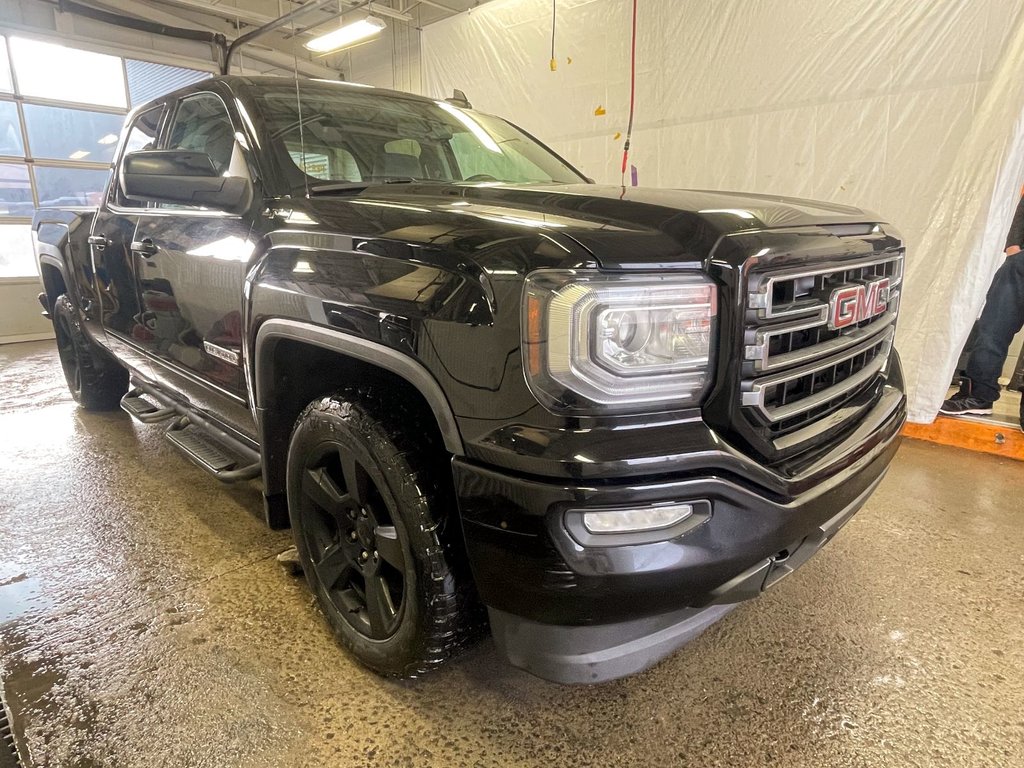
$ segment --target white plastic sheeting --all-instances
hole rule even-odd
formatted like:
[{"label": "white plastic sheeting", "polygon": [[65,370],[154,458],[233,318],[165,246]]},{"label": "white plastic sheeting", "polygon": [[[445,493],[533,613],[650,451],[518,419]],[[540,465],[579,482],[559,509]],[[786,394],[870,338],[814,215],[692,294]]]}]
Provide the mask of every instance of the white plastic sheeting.
[{"label": "white plastic sheeting", "polygon": [[[898,226],[908,241],[907,281],[898,341],[909,381],[912,420],[931,422],[943,398],[959,352],[1001,258],[1001,247],[1024,175],[1024,0],[639,0],[636,122],[631,153],[641,185],[742,190],[831,200],[870,208]],[[549,69],[552,3],[548,0],[495,0],[470,12],[425,28],[422,43],[424,93],[440,97],[462,88],[477,108],[506,116],[544,140],[597,181],[618,184],[621,147],[628,111],[630,2],[626,0],[557,0],[556,71]]]}]

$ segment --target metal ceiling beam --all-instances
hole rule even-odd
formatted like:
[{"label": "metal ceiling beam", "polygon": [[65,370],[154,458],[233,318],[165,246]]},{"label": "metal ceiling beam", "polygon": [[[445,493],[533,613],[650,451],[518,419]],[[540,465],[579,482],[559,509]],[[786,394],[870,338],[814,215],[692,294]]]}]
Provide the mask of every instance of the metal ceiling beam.
[{"label": "metal ceiling beam", "polygon": [[302,16],[313,12],[330,5],[336,5],[337,0],[310,0],[312,1],[295,9],[265,24],[242,35],[231,42],[228,47],[222,65],[222,74],[228,74],[230,70],[231,59],[236,50],[245,44],[287,25]]},{"label": "metal ceiling beam", "polygon": [[237,21],[252,25],[262,25],[272,21],[274,17],[264,15],[231,6],[215,5],[203,0],[160,0],[160,5],[169,5],[200,12],[206,15],[211,15],[231,21]]},{"label": "metal ceiling beam", "polygon": [[[232,21],[236,20],[245,24],[261,26],[273,21],[275,17],[265,15],[226,5],[212,5],[204,0],[159,0],[161,5],[171,5]],[[413,18],[407,14],[376,2],[374,6],[374,12],[379,15],[397,19],[406,22],[412,22]],[[350,6],[346,11],[354,10],[362,5],[367,4],[359,0],[339,0],[344,4]],[[305,34],[301,29],[297,34]],[[331,20],[327,17],[324,22]]]},{"label": "metal ceiling beam", "polygon": [[434,0],[417,0],[422,4],[430,6],[444,11],[453,15],[456,15],[462,12],[461,10],[445,5]]},{"label": "metal ceiling beam", "polygon": [[[368,0],[357,0],[354,6],[344,9],[346,14],[366,8],[372,15],[389,17],[409,23],[413,22],[413,17],[407,14]],[[284,39],[289,39],[302,35],[312,35],[314,30],[337,19],[339,14],[334,14],[330,16],[314,20],[306,26],[284,35]]]},{"label": "metal ceiling beam", "polygon": [[[246,57],[278,69],[289,72],[297,68],[300,73],[307,76],[333,79],[338,77],[338,71],[300,57],[296,58],[291,54],[284,51],[265,49],[261,46],[246,52]],[[218,32],[232,31],[225,26],[197,22],[190,18],[178,16],[167,12],[167,6],[159,7],[140,0],[117,0],[116,8],[97,1],[96,5],[102,5],[112,10],[130,14],[159,23],[179,24],[185,21]]]}]

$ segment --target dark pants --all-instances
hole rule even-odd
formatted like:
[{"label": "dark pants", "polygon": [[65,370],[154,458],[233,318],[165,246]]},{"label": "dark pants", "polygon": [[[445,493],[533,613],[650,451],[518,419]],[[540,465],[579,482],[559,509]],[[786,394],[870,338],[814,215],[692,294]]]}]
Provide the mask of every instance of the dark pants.
[{"label": "dark pants", "polygon": [[971,384],[971,394],[982,401],[993,402],[999,398],[1000,390],[998,382],[1013,338],[1024,326],[1024,251],[1007,258],[995,275],[988,293],[984,309],[977,323],[977,336],[967,364],[965,373]]}]

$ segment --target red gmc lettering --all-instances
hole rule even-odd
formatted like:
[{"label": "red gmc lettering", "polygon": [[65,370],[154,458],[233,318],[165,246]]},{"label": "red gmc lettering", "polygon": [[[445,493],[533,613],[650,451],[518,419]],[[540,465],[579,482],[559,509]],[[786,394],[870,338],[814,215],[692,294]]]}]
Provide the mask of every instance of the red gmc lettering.
[{"label": "red gmc lettering", "polygon": [[886,311],[889,298],[889,278],[883,278],[870,283],[851,285],[835,289],[830,297],[829,308],[829,328],[838,330],[856,324]]}]

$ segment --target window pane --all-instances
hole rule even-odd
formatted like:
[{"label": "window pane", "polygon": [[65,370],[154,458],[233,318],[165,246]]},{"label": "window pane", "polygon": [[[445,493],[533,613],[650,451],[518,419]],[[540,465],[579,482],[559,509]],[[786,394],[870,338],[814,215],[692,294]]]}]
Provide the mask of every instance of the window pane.
[{"label": "window pane", "polygon": [[138,115],[133,123],[128,135],[125,146],[125,153],[151,149],[156,148],[156,141],[163,109],[162,107],[156,107]]},{"label": "window pane", "polygon": [[131,105],[136,106],[162,95],[211,76],[209,72],[177,67],[138,60],[125,59]]},{"label": "window pane", "polygon": [[27,166],[23,164],[0,164],[0,217],[9,216],[32,217],[34,210]]},{"label": "window pane", "polygon": [[484,176],[496,179],[544,179],[545,172],[517,150],[515,144],[511,142],[503,146],[503,151],[496,153],[488,148],[469,132],[462,132],[453,134],[450,143],[451,149],[457,161],[463,178],[469,179],[475,176]]},{"label": "window pane", "polygon": [[9,42],[19,89],[22,95],[58,100],[125,108],[124,74],[120,57],[76,49],[57,44],[16,37],[12,37]]},{"label": "window pane", "polygon": [[99,206],[110,171],[65,168],[43,167],[37,165],[34,170],[37,191],[40,207],[55,206]]},{"label": "window pane", "polygon": [[16,103],[9,101],[0,101],[0,155],[24,156],[24,146],[21,135],[21,130]]},{"label": "window pane", "polygon": [[228,115],[220,98],[211,94],[202,94],[182,100],[173,120],[168,149],[180,149],[206,153],[211,157],[218,172],[222,173],[229,168],[235,141],[233,129]]},{"label": "window pane", "polygon": [[[124,154],[155,148],[163,107],[157,107],[142,113],[136,117],[129,130],[125,145]],[[144,208],[148,206],[145,202],[129,200],[122,195],[119,185],[114,184],[109,192],[115,203],[122,206]]]},{"label": "window pane", "polygon": [[9,59],[7,53],[7,43],[5,38],[0,37],[0,91],[11,92],[13,87],[9,64]]},{"label": "window pane", "polygon": [[23,224],[0,225],[0,277],[19,277],[36,276],[38,272],[35,260],[31,235],[31,225]]},{"label": "window pane", "polygon": [[[328,150],[342,147],[354,158],[363,177],[406,177],[444,180],[505,181],[516,183],[579,183],[583,178],[546,148],[505,121],[468,110],[459,109],[447,103],[384,98],[372,91],[341,84],[312,80],[301,86],[301,104],[297,104],[294,86],[265,84],[255,95],[261,126],[269,140],[264,149],[275,154],[293,190],[299,191],[309,180],[300,167],[304,161],[321,177],[344,180],[349,172],[344,163],[334,163]],[[310,163],[310,154],[327,155],[329,162]],[[303,145],[306,157],[293,154],[298,144]],[[457,154],[458,167],[451,160]]]},{"label": "window pane", "polygon": [[92,162],[112,162],[124,118],[120,115],[37,105],[25,104],[24,108],[29,147],[33,158],[82,160]]}]

